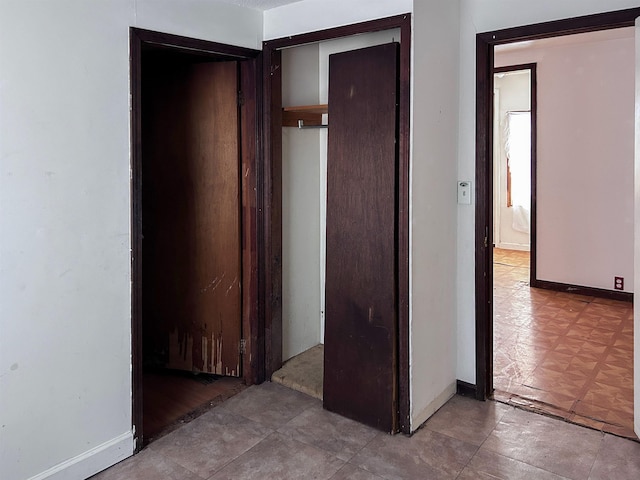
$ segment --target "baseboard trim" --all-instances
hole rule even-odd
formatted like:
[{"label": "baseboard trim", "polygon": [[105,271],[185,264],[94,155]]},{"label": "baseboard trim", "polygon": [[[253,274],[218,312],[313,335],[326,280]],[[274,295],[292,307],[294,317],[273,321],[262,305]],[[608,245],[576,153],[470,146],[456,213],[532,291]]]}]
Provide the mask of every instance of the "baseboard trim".
[{"label": "baseboard trim", "polygon": [[536,279],[531,282],[531,287],[570,293],[612,300],[615,300],[629,302],[633,302],[634,293],[610,290],[567,284]]},{"label": "baseboard trim", "polygon": [[459,395],[472,398],[477,398],[477,388],[475,384],[471,384],[457,379],[457,389],[456,393]]},{"label": "baseboard trim", "polygon": [[83,480],[127,458],[133,454],[134,448],[133,432],[129,431],[90,450],[63,462],[45,471],[30,478],[29,480],[65,480],[74,479]]},{"label": "baseboard trim", "polygon": [[521,251],[525,251],[529,252],[530,250],[530,245],[517,244],[513,243],[498,243],[493,245],[495,246],[493,247],[500,249],[514,250]]},{"label": "baseboard trim", "polygon": [[415,432],[424,423],[456,393],[456,383],[452,383],[440,394],[423,409],[418,415],[412,416],[411,429],[411,433]]}]

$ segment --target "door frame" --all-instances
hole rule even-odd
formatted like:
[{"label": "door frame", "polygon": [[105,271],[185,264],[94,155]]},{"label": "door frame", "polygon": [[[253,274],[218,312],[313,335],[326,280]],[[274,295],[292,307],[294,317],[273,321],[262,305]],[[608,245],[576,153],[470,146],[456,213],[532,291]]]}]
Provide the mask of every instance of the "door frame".
[{"label": "door frame", "polygon": [[640,17],[640,7],[553,21],[480,33],[476,35],[476,163],[475,258],[476,364],[476,376],[475,395],[477,399],[484,400],[493,393],[493,301],[492,297],[493,275],[493,206],[493,154],[492,150],[493,138],[493,102],[492,98],[493,86],[494,46],[502,44],[617,28],[634,26],[636,18]]},{"label": "door frame", "polygon": [[206,57],[217,60],[238,61],[242,94],[240,103],[241,117],[239,128],[242,171],[246,173],[241,186],[242,272],[242,307],[241,324],[245,350],[242,360],[242,377],[246,384],[259,383],[263,377],[264,365],[260,345],[261,338],[258,303],[258,247],[260,240],[258,226],[258,215],[261,205],[261,198],[255,191],[260,182],[258,167],[261,162],[262,125],[260,120],[262,66],[261,51],[131,27],[130,32],[131,149],[131,265],[132,371],[132,422],[136,452],[142,448],[144,443],[143,420],[143,362],[142,339],[143,319],[142,284],[144,280],[142,264],[142,107],[142,62],[143,50],[162,50]]},{"label": "door frame", "polygon": [[267,378],[282,365],[282,133],[282,78],[280,49],[355,35],[397,28],[401,29],[399,77],[399,188],[398,263],[398,359],[398,425],[402,432],[410,434],[409,348],[409,162],[411,29],[411,13],[272,40],[263,42],[264,102],[264,142],[263,189],[264,221],[262,225],[265,242],[261,254],[264,263],[260,263],[260,284],[264,286],[260,299],[260,309],[264,312],[265,352],[265,374]]},{"label": "door frame", "polygon": [[[530,108],[531,130],[530,136],[531,146],[530,162],[531,166],[530,205],[530,276],[530,283],[533,287],[536,276],[537,222],[537,148],[537,63],[532,63],[509,65],[501,67],[493,67],[493,74],[527,70],[530,72],[530,89],[529,93],[530,103]],[[492,123],[496,113],[492,111]],[[495,193],[492,189],[492,200]]]}]

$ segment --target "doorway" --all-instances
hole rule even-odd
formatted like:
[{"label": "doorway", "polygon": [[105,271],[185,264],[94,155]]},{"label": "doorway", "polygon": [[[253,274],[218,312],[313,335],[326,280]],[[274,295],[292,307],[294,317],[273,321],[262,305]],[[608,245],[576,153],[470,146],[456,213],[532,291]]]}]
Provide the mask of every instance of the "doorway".
[{"label": "doorway", "polygon": [[[410,24],[409,14],[371,22],[265,42],[265,73],[269,72],[265,79],[265,112],[270,133],[265,139],[265,165],[270,183],[266,189],[268,196],[264,201],[267,206],[266,230],[267,236],[265,257],[267,261],[265,272],[266,299],[271,299],[265,306],[267,377],[281,367],[285,350],[285,360],[292,351],[288,344],[283,344],[283,335],[289,335],[287,324],[283,323],[283,311],[291,307],[284,304],[283,295],[290,295],[291,282],[283,277],[283,269],[289,269],[291,251],[282,249],[288,238],[283,238],[283,225],[290,220],[288,211],[283,211],[283,182],[289,182],[289,171],[283,170],[283,125],[289,120],[283,117],[292,112],[284,111],[282,84],[289,79],[283,78],[283,56],[296,48],[312,48],[314,43],[346,38],[350,36],[399,28],[401,37],[398,57],[395,61],[399,66],[399,75],[396,81],[399,93],[398,136],[398,149],[396,199],[397,211],[396,224],[393,243],[397,246],[397,264],[392,267],[396,278],[394,316],[392,328],[397,328],[398,334],[391,336],[392,353],[389,362],[394,377],[383,380],[397,403],[401,421],[396,422],[396,408],[390,408],[383,429],[398,430],[394,423],[404,431],[409,428],[408,391],[408,101],[408,83]],[[304,125],[313,125],[313,120],[305,115]],[[307,109],[306,114],[322,116],[322,111],[315,112]],[[323,135],[305,129],[305,136]],[[301,287],[299,281],[294,287]],[[311,99],[308,103],[319,100]]]},{"label": "doorway", "polygon": [[177,419],[219,401],[238,391],[242,383],[254,383],[259,376],[260,363],[249,359],[257,347],[257,253],[256,178],[258,125],[256,120],[257,102],[257,51],[131,28],[132,127],[132,225],[133,417],[137,450]]},{"label": "doorway", "polygon": [[536,130],[536,64],[514,65],[494,68],[494,103],[493,128],[494,194],[494,243],[497,248],[508,250],[535,251],[535,233],[532,228],[535,224],[535,200]]},{"label": "doorway", "polygon": [[[522,40],[530,40],[573,33],[578,33],[633,25],[633,21],[638,15],[638,8],[625,11],[579,18],[482,34],[477,36],[478,95],[477,124],[478,128],[476,161],[478,186],[476,218],[476,286],[477,368],[476,377],[478,398],[486,398],[493,390],[494,353],[493,348],[493,317],[494,307],[493,292],[486,290],[487,286],[495,285],[493,252],[494,234],[492,227],[492,206],[488,203],[494,189],[495,176],[491,175],[492,161],[492,152],[489,141],[492,137],[493,126],[490,121],[493,104],[490,93],[493,85],[492,70],[494,63],[494,46]],[[531,275],[531,285],[565,291],[574,290],[569,282],[550,282],[534,285],[537,276]],[[572,334],[578,334],[587,331],[578,326]],[[540,262],[531,264],[540,268]],[[488,280],[481,278],[485,275]]]}]

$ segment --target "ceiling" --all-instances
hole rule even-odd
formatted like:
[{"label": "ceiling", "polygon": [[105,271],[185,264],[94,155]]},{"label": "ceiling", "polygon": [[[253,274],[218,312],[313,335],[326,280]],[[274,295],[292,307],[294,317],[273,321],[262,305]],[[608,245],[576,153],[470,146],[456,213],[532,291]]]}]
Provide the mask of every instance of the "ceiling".
[{"label": "ceiling", "polygon": [[303,0],[217,0],[223,2],[264,11],[277,7],[288,4],[296,3]]}]

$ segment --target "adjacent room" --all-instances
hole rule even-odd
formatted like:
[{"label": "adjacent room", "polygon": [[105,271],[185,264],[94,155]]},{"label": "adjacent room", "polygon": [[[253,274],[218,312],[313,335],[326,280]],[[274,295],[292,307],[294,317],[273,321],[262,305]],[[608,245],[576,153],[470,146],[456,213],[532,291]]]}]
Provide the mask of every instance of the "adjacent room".
[{"label": "adjacent room", "polygon": [[495,398],[635,439],[633,428],[633,168],[633,72],[634,28],[626,28],[496,46],[494,77],[494,371]]}]

